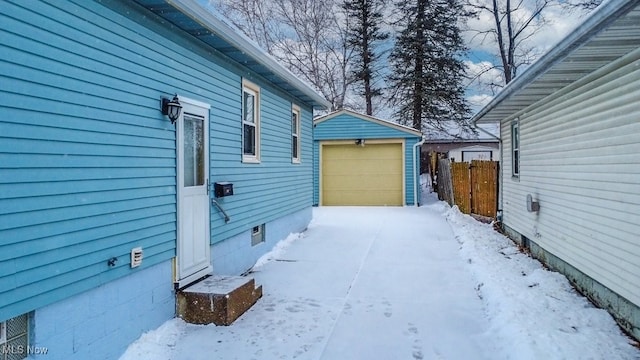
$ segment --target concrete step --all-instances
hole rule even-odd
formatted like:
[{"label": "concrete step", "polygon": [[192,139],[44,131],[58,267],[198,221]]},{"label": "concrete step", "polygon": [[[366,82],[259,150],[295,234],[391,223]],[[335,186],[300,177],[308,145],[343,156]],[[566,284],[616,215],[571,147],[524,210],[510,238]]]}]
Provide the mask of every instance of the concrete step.
[{"label": "concrete step", "polygon": [[236,276],[210,276],[177,292],[177,298],[178,316],[187,322],[195,324],[212,324],[228,326],[255,304],[262,295],[262,286],[256,287],[254,279],[250,277]]}]

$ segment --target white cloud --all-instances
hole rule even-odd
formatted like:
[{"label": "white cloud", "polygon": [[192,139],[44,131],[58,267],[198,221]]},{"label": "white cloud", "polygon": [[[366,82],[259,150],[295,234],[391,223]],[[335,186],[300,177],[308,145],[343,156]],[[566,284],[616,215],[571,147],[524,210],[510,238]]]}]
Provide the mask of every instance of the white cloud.
[{"label": "white cloud", "polygon": [[489,94],[479,94],[477,95],[473,95],[468,97],[468,100],[472,107],[476,107],[480,108],[483,107],[489,103],[489,102],[495,97]]},{"label": "white cloud", "polygon": [[567,11],[556,5],[547,9],[545,16],[549,22],[548,25],[540,29],[531,39],[531,44],[545,53],[565,37],[573,30],[584,21],[584,17],[577,13],[568,13]]},{"label": "white cloud", "polygon": [[490,84],[502,84],[502,74],[500,70],[493,67],[493,64],[487,61],[476,63],[468,60],[465,61],[466,73],[470,80],[467,86],[467,98],[472,114],[474,114],[487,104],[493,97],[493,95],[497,89],[495,86],[491,86]]},{"label": "white cloud", "polygon": [[[532,49],[538,56],[547,51],[584,20],[583,13],[568,13],[559,3],[551,2],[543,11],[543,16],[546,21],[542,24],[537,18],[519,35],[522,40],[521,48]],[[483,51],[493,54],[498,59],[498,49],[494,34],[495,22],[492,13],[487,10],[482,10],[477,13],[477,17],[469,19],[467,23],[467,29],[464,33],[464,37],[471,51]],[[518,30],[527,18],[528,20],[535,10],[536,0],[523,0],[519,9],[513,13],[514,30]],[[471,0],[476,4],[490,8],[493,0]],[[497,1],[500,7],[504,9],[505,0]],[[516,5],[517,1],[511,1],[512,6]],[[506,35],[506,28],[502,32]]]},{"label": "white cloud", "polygon": [[484,61],[476,63],[470,60],[466,60],[464,63],[466,70],[466,74],[469,79],[469,85],[473,87],[473,84],[486,84],[495,83],[502,84],[502,74],[501,70],[495,68],[493,64],[488,61]]},{"label": "white cloud", "polygon": [[[501,88],[504,82],[502,71],[494,66],[501,65],[498,47],[495,37],[495,20],[491,12],[486,10],[492,6],[492,0],[469,0],[488,8],[478,12],[476,17],[468,20],[464,36],[470,51],[471,57],[465,61],[466,73],[470,80],[467,86],[467,97],[473,114],[485,106]],[[531,26],[524,30],[521,36],[520,52],[516,52],[517,56],[524,54],[529,62],[533,62],[547,52],[579,25],[583,22],[585,13],[575,12],[569,13],[557,2],[552,2],[543,11],[544,23],[533,21]],[[535,8],[536,0],[522,0],[520,8],[515,12],[513,17],[515,29],[519,28],[525,19],[530,18]],[[503,9],[507,0],[498,0],[498,4]],[[517,70],[519,74],[526,70],[527,65],[523,65]],[[512,7],[519,3],[511,0]]]}]

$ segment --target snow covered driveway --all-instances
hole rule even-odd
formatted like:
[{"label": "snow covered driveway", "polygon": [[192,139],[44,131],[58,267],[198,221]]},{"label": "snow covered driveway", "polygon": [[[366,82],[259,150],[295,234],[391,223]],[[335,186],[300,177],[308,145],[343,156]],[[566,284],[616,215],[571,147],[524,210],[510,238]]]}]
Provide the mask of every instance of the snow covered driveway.
[{"label": "snow covered driveway", "polygon": [[253,274],[264,289],[264,297],[230,327],[189,325],[178,319],[171,320],[158,329],[144,335],[130,347],[121,359],[489,359],[640,359],[640,353],[620,332],[609,315],[575,294],[562,277],[542,269],[538,263],[517,252],[510,242],[491,230],[490,226],[478,223],[441,203],[436,202],[424,207],[392,207],[388,208],[330,207],[314,209],[314,219],[306,233],[291,236],[258,263]]},{"label": "snow covered driveway", "polygon": [[[292,245],[280,260],[258,269],[255,275],[267,290],[266,302],[279,303],[294,301],[308,305],[321,304],[324,312],[307,319],[309,338],[290,348],[272,352],[266,357],[279,358],[280,354],[301,355],[306,359],[448,359],[483,358],[484,350],[478,337],[486,327],[481,302],[474,290],[475,285],[458,254],[458,246],[449,227],[443,217],[434,212],[418,210],[414,208],[320,208],[315,210],[313,224],[303,238]],[[273,341],[289,343],[292,339],[274,334]]]}]

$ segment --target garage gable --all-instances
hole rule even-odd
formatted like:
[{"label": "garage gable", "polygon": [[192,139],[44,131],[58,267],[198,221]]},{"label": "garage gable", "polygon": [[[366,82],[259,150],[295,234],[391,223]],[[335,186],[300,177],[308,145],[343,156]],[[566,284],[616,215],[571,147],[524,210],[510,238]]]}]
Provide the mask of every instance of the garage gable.
[{"label": "garage gable", "polygon": [[342,110],[314,119],[314,140],[326,140],[330,139],[334,140],[349,139],[370,139],[375,138],[379,139],[398,138],[421,138],[421,132],[411,128],[384,120],[347,110]]},{"label": "garage gable", "polygon": [[340,110],[314,120],[314,205],[371,206],[400,206],[417,204],[417,195],[419,170],[419,147],[422,133],[411,128],[373,117],[348,110]]}]

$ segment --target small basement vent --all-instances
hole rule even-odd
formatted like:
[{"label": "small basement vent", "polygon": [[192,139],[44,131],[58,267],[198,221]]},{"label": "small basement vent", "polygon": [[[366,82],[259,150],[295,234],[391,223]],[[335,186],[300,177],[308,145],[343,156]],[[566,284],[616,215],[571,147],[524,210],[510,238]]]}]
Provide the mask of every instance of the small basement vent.
[{"label": "small basement vent", "polygon": [[4,322],[0,322],[0,344],[5,344],[6,342],[6,323]]},{"label": "small basement vent", "polygon": [[33,351],[34,348],[29,347],[28,340],[28,315],[24,314],[0,323],[0,360],[15,360],[26,359],[29,351]]},{"label": "small basement vent", "polygon": [[251,242],[252,246],[254,246],[264,242],[265,240],[265,224],[264,224],[253,227],[251,233]]},{"label": "small basement vent", "polygon": [[134,268],[140,266],[142,262],[143,258],[143,251],[141,247],[136,247],[131,250],[131,268]]}]

